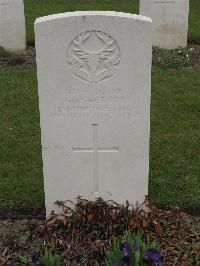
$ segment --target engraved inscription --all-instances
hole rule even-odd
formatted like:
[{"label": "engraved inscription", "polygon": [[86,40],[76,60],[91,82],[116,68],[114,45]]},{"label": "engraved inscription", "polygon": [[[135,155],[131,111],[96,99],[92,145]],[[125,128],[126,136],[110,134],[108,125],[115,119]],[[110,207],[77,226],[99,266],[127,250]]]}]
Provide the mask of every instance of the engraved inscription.
[{"label": "engraved inscription", "polygon": [[3,6],[8,6],[8,3],[0,3],[0,7]]},{"label": "engraved inscription", "polygon": [[67,56],[67,60],[71,68],[72,73],[76,76],[85,81],[93,83],[97,83],[106,79],[110,77],[115,73],[120,62],[120,52],[119,47],[116,41],[112,37],[105,33],[100,31],[92,30],[80,34],[73,40],[68,48]]},{"label": "engraved inscription", "polygon": [[84,119],[99,119],[122,118],[128,118],[132,117],[136,118],[141,116],[144,111],[141,107],[139,103],[135,105],[127,99],[126,95],[121,88],[111,89],[107,88],[102,90],[101,89],[89,91],[87,89],[83,91],[79,89],[66,89],[66,95],[64,96],[60,105],[55,107],[55,108],[49,115],[53,118],[61,118]]},{"label": "engraved inscription", "polygon": [[100,153],[104,153],[111,152],[111,153],[115,152],[119,152],[119,147],[103,147],[103,148],[98,146],[98,124],[92,124],[93,128],[93,147],[72,147],[73,152],[84,153],[88,153],[92,152],[93,153],[94,171],[94,192],[91,194],[96,194],[100,192],[99,183],[99,173],[98,169],[100,167],[98,166],[99,162],[98,154]]}]

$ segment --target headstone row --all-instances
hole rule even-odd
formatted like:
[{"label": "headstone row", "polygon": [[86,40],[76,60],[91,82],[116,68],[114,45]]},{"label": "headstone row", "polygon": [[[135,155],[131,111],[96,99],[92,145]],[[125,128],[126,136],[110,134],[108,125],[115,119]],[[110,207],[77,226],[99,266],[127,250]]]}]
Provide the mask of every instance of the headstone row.
[{"label": "headstone row", "polygon": [[[140,0],[140,14],[147,16],[152,18],[153,22],[153,45],[169,49],[187,46],[188,17],[189,11],[189,0]],[[24,7],[23,0],[0,0],[0,46],[11,51],[15,51],[26,48],[26,40],[24,11]]]}]

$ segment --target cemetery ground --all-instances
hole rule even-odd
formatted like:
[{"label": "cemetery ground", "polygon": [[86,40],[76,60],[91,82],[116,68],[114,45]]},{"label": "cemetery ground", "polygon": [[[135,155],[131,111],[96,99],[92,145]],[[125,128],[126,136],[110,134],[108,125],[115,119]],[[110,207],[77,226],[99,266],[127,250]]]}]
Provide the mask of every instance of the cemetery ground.
[{"label": "cemetery ground", "polygon": [[[191,61],[192,68],[188,64],[188,59],[193,57],[194,48],[180,49],[176,51],[166,51],[155,48],[154,53],[154,68],[152,78],[151,128],[150,163],[150,183],[149,187],[150,197],[159,206],[165,207],[171,205],[175,205],[185,209],[192,213],[198,212],[199,202],[199,155],[198,151],[200,147],[199,138],[199,118],[198,114],[199,104],[198,91],[200,82],[199,57],[199,51],[194,55],[195,64]],[[2,112],[1,117],[2,124],[1,131],[2,146],[1,153],[1,169],[2,181],[0,186],[1,204],[0,214],[5,216],[8,212],[25,213],[43,213],[44,208],[43,203],[44,198],[43,191],[42,167],[38,103],[36,70],[34,68],[34,53],[31,49],[31,55],[27,63],[25,58],[14,55],[7,55],[5,62],[2,54],[2,62],[7,63],[7,68],[1,69],[0,81],[1,85],[1,98],[0,103]],[[173,69],[181,66],[185,68],[187,63],[187,69]],[[168,65],[167,69],[162,68]]]},{"label": "cemetery ground", "polygon": [[[166,265],[173,265],[175,259],[178,265],[197,265],[197,256],[199,245],[199,218],[183,214],[175,207],[180,207],[190,214],[199,216],[200,189],[199,170],[199,151],[200,147],[199,134],[199,120],[200,52],[200,22],[198,18],[200,11],[200,0],[191,0],[190,9],[189,47],[170,51],[154,48],[153,56],[151,119],[150,171],[149,196],[159,209],[150,205],[150,212],[143,221],[137,212],[128,213],[126,208],[119,207],[116,213],[114,203],[106,204],[102,202],[88,204],[80,200],[77,211],[78,216],[74,213],[71,220],[64,220],[65,230],[59,216],[51,218],[48,229],[43,223],[44,215],[44,199],[38,101],[34,43],[33,24],[36,17],[59,12],[89,9],[115,10],[134,13],[138,12],[138,1],[111,1],[101,0],[97,1],[59,0],[51,1],[25,0],[25,7],[27,34],[27,38],[29,46],[27,52],[22,54],[11,54],[0,48],[0,99],[1,117],[0,137],[1,141],[0,190],[0,237],[0,264],[16,259],[19,265],[26,265],[26,257],[30,260],[38,255],[39,246],[44,246],[44,241],[48,241],[49,249],[59,254],[64,249],[66,253],[64,259],[66,265],[87,265],[97,265],[101,263],[104,248],[110,246],[110,238],[114,235],[118,236],[128,225],[133,229],[139,225],[144,229],[148,228],[149,233],[160,245],[167,252]],[[99,208],[105,209],[103,220],[98,214]],[[76,221],[77,227],[73,226],[72,221],[75,217],[80,217]],[[63,237],[70,231],[69,238]],[[101,228],[112,228],[105,231]],[[81,232],[85,231],[85,237]]]},{"label": "cemetery ground", "polygon": [[[1,142],[1,156],[0,215],[2,219],[0,223],[0,250],[2,250],[1,261],[17,260],[19,265],[25,264],[27,259],[31,260],[32,255],[37,257],[39,246],[44,246],[44,240],[53,239],[49,244],[49,248],[59,254],[62,250],[58,243],[62,243],[63,249],[68,250],[64,259],[66,265],[76,265],[84,260],[92,265],[98,265],[95,259],[101,260],[103,247],[108,246],[107,237],[97,235],[92,239],[88,238],[98,224],[97,232],[108,234],[108,232],[101,229],[109,225],[117,229],[109,234],[118,235],[126,226],[130,226],[131,216],[121,209],[120,216],[114,212],[112,218],[107,214],[113,206],[106,207],[107,211],[102,225],[96,211],[93,217],[89,211],[95,209],[92,205],[85,214],[79,214],[78,229],[74,235],[65,240],[60,232],[62,226],[56,217],[51,220],[48,229],[44,225],[44,204],[43,183],[39,119],[37,85],[35,65],[35,52],[33,47],[29,47],[26,54],[11,54],[1,49],[1,68],[0,72],[1,96],[0,100],[2,125],[0,130]],[[198,239],[200,221],[198,217],[181,214],[178,209],[170,209],[169,206],[177,206],[182,208],[187,212],[194,215],[199,215],[199,115],[198,111],[199,107],[200,62],[199,45],[170,51],[154,48],[153,55],[151,120],[150,169],[149,195],[151,200],[164,210],[152,209],[145,222],[148,226],[148,232],[161,246],[167,252],[166,265],[173,265],[174,258],[180,266],[182,262],[188,265],[191,261],[195,265],[197,258],[197,247],[195,243]],[[86,238],[80,240],[82,231],[87,231]],[[76,238],[75,242],[71,243],[71,237]],[[70,228],[71,221],[65,221]],[[70,242],[71,248],[67,249]],[[162,226],[157,228],[156,224]]]}]

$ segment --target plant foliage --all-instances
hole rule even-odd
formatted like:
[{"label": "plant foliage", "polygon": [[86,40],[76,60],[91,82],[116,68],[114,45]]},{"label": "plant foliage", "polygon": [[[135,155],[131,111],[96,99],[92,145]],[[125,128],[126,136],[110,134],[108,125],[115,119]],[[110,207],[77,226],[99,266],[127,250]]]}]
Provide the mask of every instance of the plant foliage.
[{"label": "plant foliage", "polygon": [[[106,262],[106,266],[110,266],[114,264],[115,263],[124,262],[124,258],[126,258],[125,263],[128,265],[133,266],[146,265],[145,258],[146,251],[151,249],[154,250],[158,250],[160,246],[153,241],[148,241],[147,238],[146,233],[142,234],[141,230],[134,234],[131,233],[130,229],[128,229],[121,238],[114,238],[113,244],[111,248],[105,252]],[[130,253],[127,259],[126,245],[132,247],[131,250],[131,255]],[[124,242],[124,247],[123,245]]]},{"label": "plant foliage", "polygon": [[47,247],[45,247],[45,251],[43,256],[40,259],[40,261],[43,265],[48,266],[61,266],[62,264],[62,260],[60,255],[56,254],[52,254],[51,251],[49,251]]}]

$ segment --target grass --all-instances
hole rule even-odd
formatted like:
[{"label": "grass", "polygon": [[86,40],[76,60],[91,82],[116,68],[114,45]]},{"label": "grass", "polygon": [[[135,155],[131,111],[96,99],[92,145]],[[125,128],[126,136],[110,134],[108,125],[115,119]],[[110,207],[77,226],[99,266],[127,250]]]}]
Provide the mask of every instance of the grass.
[{"label": "grass", "polygon": [[[78,0],[25,0],[26,30],[27,28],[27,40],[29,44],[34,44],[34,32],[33,25],[36,18],[42,16],[57,13],[73,11],[82,10],[111,10],[125,12],[134,13],[138,13],[139,7],[139,3],[138,5],[139,0]],[[191,41],[200,42],[200,15],[199,17],[200,11],[200,0],[190,0],[190,7],[189,26],[188,39]]]},{"label": "grass", "polygon": [[34,71],[24,71],[0,70],[0,96],[0,109],[2,110],[0,114],[1,125],[0,130],[0,155],[1,159],[0,170],[0,213],[5,209],[27,209],[25,208],[42,209],[44,197],[43,192],[42,167],[40,140],[39,117],[38,105],[37,88],[36,75]]},{"label": "grass", "polygon": [[[151,129],[150,170],[150,183],[149,187],[151,199],[155,200],[158,205],[164,205],[171,204],[186,208],[197,208],[200,200],[199,153],[200,146],[199,135],[199,121],[198,112],[200,104],[199,99],[200,70],[154,70],[153,75]],[[2,213],[5,210],[24,209],[32,208],[34,211],[43,209],[44,201],[40,136],[36,72],[35,70],[0,70],[0,109],[2,110],[0,114],[1,123],[0,134],[0,155],[1,159],[0,172],[0,209]]]},{"label": "grass", "polygon": [[150,185],[149,189],[150,197],[156,201],[158,205],[163,205],[170,204],[185,207],[199,207],[200,197],[200,183],[199,166],[200,156],[199,152],[200,146],[199,130],[200,130],[199,122],[200,100],[199,96],[200,74],[199,70],[180,71],[174,70],[158,70],[153,72],[151,123],[150,176]]},{"label": "grass", "polygon": [[34,43],[34,32],[33,25],[36,18],[42,16],[57,13],[76,11],[83,10],[111,10],[127,12],[134,13],[138,13],[138,0],[122,0],[124,1],[118,0],[83,0],[85,1],[77,0],[25,0],[25,11],[26,19],[27,39],[28,43]]},{"label": "grass", "polygon": [[200,1],[198,0],[190,0],[190,5],[189,22],[189,26],[188,39],[196,43],[200,43],[200,9]]}]

